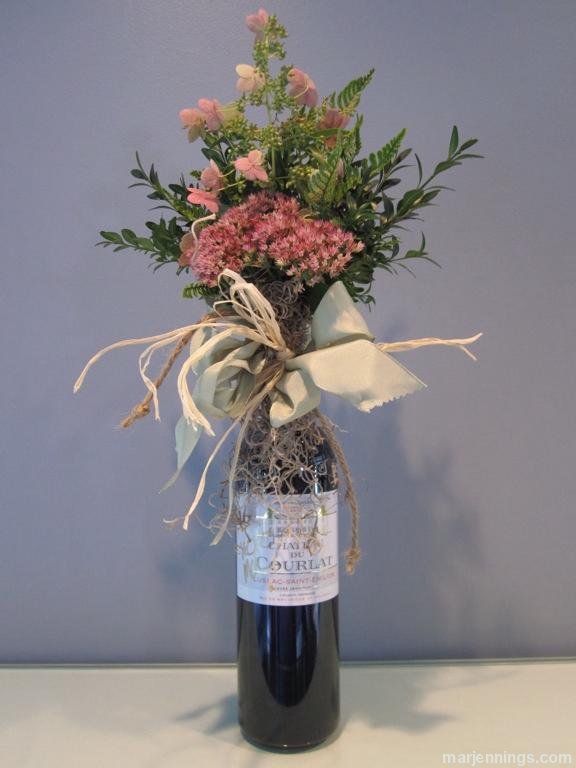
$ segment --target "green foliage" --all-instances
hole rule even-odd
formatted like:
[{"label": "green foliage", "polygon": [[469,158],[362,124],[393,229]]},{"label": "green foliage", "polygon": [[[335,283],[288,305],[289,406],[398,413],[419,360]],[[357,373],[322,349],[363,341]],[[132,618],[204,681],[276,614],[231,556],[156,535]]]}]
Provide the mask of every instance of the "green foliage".
[{"label": "green foliage", "polygon": [[150,230],[150,235],[146,237],[137,236],[131,229],[122,229],[120,233],[104,230],[99,233],[103,240],[96,244],[105,247],[112,247],[115,252],[131,249],[145,253],[156,262],[154,270],[167,263],[178,262],[180,255],[179,243],[185,232],[178,222],[178,218],[174,217],[168,221],[162,218],[157,222],[148,221],[145,226]]},{"label": "green foliage", "polygon": [[152,191],[147,195],[148,199],[156,201],[163,201],[163,205],[155,206],[158,208],[166,208],[175,211],[186,221],[194,221],[196,217],[189,206],[186,201],[187,192],[184,178],[182,175],[179,184],[171,184],[167,189],[161,184],[156,170],[153,163],[147,173],[144,169],[137,151],[136,154],[137,167],[131,170],[131,175],[138,180],[129,186],[132,187],[143,187],[148,188]]},{"label": "green foliage", "polygon": [[329,102],[333,107],[337,106],[342,111],[346,113],[351,113],[355,111],[359,105],[361,94],[372,80],[375,70],[371,69],[368,73],[353,80],[341,91],[337,95],[333,94],[329,97]]},{"label": "green foliage", "polygon": [[200,282],[192,282],[184,288],[182,294],[183,298],[202,298],[208,300],[214,299],[219,296],[220,293],[218,287],[212,287]]},{"label": "green foliage", "polygon": [[362,159],[362,168],[369,173],[371,177],[377,174],[386,172],[390,165],[396,158],[399,152],[401,145],[406,133],[406,129],[403,129],[383,147],[375,153],[370,153],[367,159]]},{"label": "green foliage", "polygon": [[477,139],[469,139],[460,144],[458,129],[454,127],[451,133],[447,157],[435,166],[433,171],[425,180],[420,159],[415,155],[418,172],[418,182],[416,186],[407,190],[397,199],[392,198],[388,190],[400,183],[400,179],[392,175],[406,167],[403,162],[411,153],[410,149],[400,150],[405,131],[401,131],[379,151],[359,160],[354,160],[345,171],[345,176],[351,176],[353,184],[347,186],[343,199],[334,206],[330,214],[343,228],[354,233],[364,244],[365,248],[348,267],[342,279],[354,300],[370,303],[374,301],[370,291],[376,268],[382,268],[394,274],[399,268],[411,271],[410,263],[421,259],[437,264],[428,254],[423,233],[419,247],[402,252],[400,239],[394,230],[403,230],[405,221],[420,219],[420,210],[429,206],[446,187],[435,183],[435,179],[441,174],[461,164],[464,159],[482,157],[467,151],[477,143]]},{"label": "green foliage", "polygon": [[341,159],[342,151],[342,147],[338,146],[327,154],[324,161],[311,174],[308,179],[307,188],[304,195],[307,203],[312,206],[317,205],[315,206],[332,203],[338,180],[338,170]]},{"label": "green foliage", "polygon": [[277,16],[271,15],[266,25],[261,38],[256,38],[254,43],[253,52],[253,56],[256,67],[262,74],[269,75],[269,67],[271,59],[285,59],[286,52],[282,42],[287,36],[286,30],[278,21]]}]

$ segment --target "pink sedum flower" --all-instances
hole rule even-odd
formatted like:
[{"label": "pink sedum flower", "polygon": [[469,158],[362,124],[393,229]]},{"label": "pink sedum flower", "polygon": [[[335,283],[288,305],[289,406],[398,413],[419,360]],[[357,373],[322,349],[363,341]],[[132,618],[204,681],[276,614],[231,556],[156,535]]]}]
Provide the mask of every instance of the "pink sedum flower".
[{"label": "pink sedum flower", "polygon": [[247,28],[256,35],[256,39],[259,40],[264,37],[264,29],[269,20],[269,14],[264,8],[260,8],[257,13],[247,15],[245,20]]},{"label": "pink sedum flower", "polygon": [[188,202],[197,205],[203,206],[213,213],[217,213],[219,209],[219,205],[218,196],[216,192],[198,189],[193,187],[187,189],[189,193],[187,198]]},{"label": "pink sedum flower", "polygon": [[288,73],[288,94],[295,98],[296,102],[301,105],[311,107],[315,107],[318,102],[318,94],[315,83],[306,73],[301,70],[293,67]]},{"label": "pink sedum flower", "polygon": [[218,276],[226,267],[240,273],[244,267],[274,265],[288,276],[298,278],[310,286],[329,278],[334,278],[343,272],[353,258],[364,246],[349,233],[329,221],[305,218],[296,198],[261,191],[249,196],[244,203],[230,208],[213,224],[204,228],[199,236],[197,248],[184,237],[182,247],[186,246],[182,261],[193,269],[199,280],[211,286],[217,285]]},{"label": "pink sedum flower", "polygon": [[[349,122],[350,117],[336,108],[328,108],[325,114],[318,124],[318,128],[321,130],[335,130],[344,129]],[[330,148],[334,146],[337,142],[337,136],[335,135],[326,137],[325,142],[326,146]]]},{"label": "pink sedum flower", "polygon": [[218,193],[223,189],[226,184],[226,180],[224,176],[217,165],[214,160],[210,160],[209,166],[202,171],[200,179],[203,185],[206,190]]},{"label": "pink sedum flower", "polygon": [[261,150],[251,150],[247,156],[238,158],[234,163],[236,170],[248,180],[257,181],[268,181],[268,175],[262,165],[263,161],[263,156]]},{"label": "pink sedum flower", "polygon": [[193,108],[188,108],[180,111],[179,116],[183,128],[187,129],[188,139],[191,142],[199,137],[206,124],[205,115],[199,109]]},{"label": "pink sedum flower", "polygon": [[238,64],[235,69],[239,77],[236,86],[237,90],[243,93],[250,93],[264,86],[265,82],[265,79],[262,73],[252,66],[245,64]]}]

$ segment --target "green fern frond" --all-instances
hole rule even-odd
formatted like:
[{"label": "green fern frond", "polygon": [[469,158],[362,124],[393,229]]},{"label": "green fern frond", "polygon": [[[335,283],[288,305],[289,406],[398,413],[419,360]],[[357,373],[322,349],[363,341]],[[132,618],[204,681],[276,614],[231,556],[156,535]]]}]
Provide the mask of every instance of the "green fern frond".
[{"label": "green fern frond", "polygon": [[354,111],[359,105],[361,94],[371,81],[374,74],[375,70],[371,69],[368,73],[353,80],[335,97],[335,102],[340,110],[350,113]]},{"label": "green fern frond", "polygon": [[386,170],[389,165],[397,156],[406,133],[406,129],[402,129],[394,138],[378,151],[369,155],[367,159],[363,161],[372,175]]},{"label": "green fern frond", "polygon": [[338,165],[342,152],[342,146],[337,146],[327,155],[324,164],[310,175],[308,182],[308,188],[305,194],[307,202],[312,205],[317,205],[321,203],[329,204],[332,200],[338,179]]}]

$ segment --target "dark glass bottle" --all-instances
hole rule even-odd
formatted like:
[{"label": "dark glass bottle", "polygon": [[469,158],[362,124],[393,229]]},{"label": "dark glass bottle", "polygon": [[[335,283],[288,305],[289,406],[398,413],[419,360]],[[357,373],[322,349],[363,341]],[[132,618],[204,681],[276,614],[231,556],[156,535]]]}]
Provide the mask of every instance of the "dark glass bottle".
[{"label": "dark glass bottle", "polygon": [[272,495],[252,509],[248,493],[244,527],[238,526],[238,592],[237,605],[239,721],[243,735],[249,741],[264,748],[283,751],[307,749],[319,744],[336,730],[339,718],[338,571],[336,465],[328,446],[324,443],[312,459],[314,481],[295,483],[287,505],[277,509]]}]

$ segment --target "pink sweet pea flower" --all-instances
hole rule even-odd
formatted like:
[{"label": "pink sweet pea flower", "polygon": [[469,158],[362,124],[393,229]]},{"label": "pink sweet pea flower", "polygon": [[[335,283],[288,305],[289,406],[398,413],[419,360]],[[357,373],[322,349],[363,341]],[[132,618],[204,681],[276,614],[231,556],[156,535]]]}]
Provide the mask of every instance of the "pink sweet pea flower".
[{"label": "pink sweet pea flower", "polygon": [[[322,130],[329,129],[337,130],[345,128],[351,118],[339,110],[334,108],[328,108],[324,116],[318,123],[318,128]],[[328,137],[327,136],[325,143],[327,147],[333,147],[337,141],[337,137],[333,135]]]},{"label": "pink sweet pea flower", "polygon": [[261,7],[258,12],[254,14],[247,15],[245,20],[247,28],[256,35],[256,39],[261,40],[264,36],[264,29],[269,20],[269,13]]},{"label": "pink sweet pea flower", "polygon": [[250,65],[244,64],[238,64],[235,69],[239,77],[236,86],[237,90],[243,93],[250,93],[262,87],[265,83],[265,79],[262,73]]},{"label": "pink sweet pea flower", "polygon": [[201,182],[206,190],[218,193],[222,190],[226,183],[225,177],[221,172],[214,160],[210,160],[210,165],[201,172]]},{"label": "pink sweet pea flower", "polygon": [[268,175],[262,166],[263,158],[262,152],[259,150],[251,150],[247,156],[238,158],[234,163],[236,170],[248,180],[257,181],[268,181]]},{"label": "pink sweet pea flower", "polygon": [[197,189],[197,188],[192,187],[188,189],[189,194],[187,198],[187,201],[195,205],[200,205],[206,208],[213,213],[217,213],[219,209],[219,205],[217,193],[210,191]]},{"label": "pink sweet pea flower", "polygon": [[202,130],[205,126],[205,116],[199,109],[193,108],[188,108],[180,111],[179,115],[183,128],[187,129],[188,135],[188,140],[191,142],[200,136]]},{"label": "pink sweet pea flower", "polygon": [[301,70],[293,67],[288,73],[289,88],[288,93],[301,105],[311,107],[315,107],[318,102],[318,94],[315,83],[306,73]]},{"label": "pink sweet pea flower", "polygon": [[223,124],[224,118],[220,102],[215,99],[199,99],[198,104],[206,123],[207,130],[217,130]]}]

